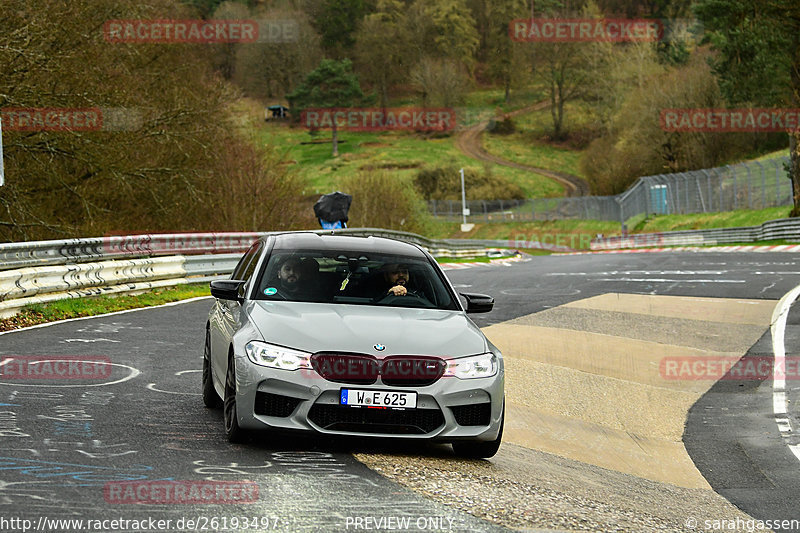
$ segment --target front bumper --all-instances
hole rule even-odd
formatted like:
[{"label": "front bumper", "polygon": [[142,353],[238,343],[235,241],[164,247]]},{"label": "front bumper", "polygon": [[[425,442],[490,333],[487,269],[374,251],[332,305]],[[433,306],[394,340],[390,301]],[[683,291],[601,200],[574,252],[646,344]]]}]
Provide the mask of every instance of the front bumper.
[{"label": "front bumper", "polygon": [[[313,431],[321,434],[424,439],[443,441],[466,440],[492,441],[496,439],[500,428],[503,407],[504,375],[502,361],[497,374],[491,377],[464,380],[445,376],[431,385],[416,387],[395,387],[384,385],[380,380],[372,385],[349,385],[325,380],[312,370],[289,371],[269,368],[253,364],[245,355],[235,357],[237,384],[237,412],[239,425],[246,429],[283,429]],[[417,408],[405,410],[374,409],[338,405],[341,388],[353,388],[417,393]]]}]

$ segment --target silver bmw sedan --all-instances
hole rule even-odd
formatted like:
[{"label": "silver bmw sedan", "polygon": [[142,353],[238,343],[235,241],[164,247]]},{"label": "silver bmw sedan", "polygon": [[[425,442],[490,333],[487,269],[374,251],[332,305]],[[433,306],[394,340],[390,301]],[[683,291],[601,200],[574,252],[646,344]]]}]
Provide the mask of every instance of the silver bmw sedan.
[{"label": "silver bmw sedan", "polygon": [[492,311],[493,299],[487,295],[457,293],[432,256],[419,246],[389,239],[295,232],[265,236],[251,246],[240,260],[230,279],[211,282],[211,294],[216,298],[207,321],[202,377],[203,401],[208,408],[222,407],[225,431],[230,441],[240,441],[252,430],[304,430],[323,434],[434,440],[451,443],[456,454],[476,458],[495,455],[501,442],[504,417],[504,368],[502,355],[466,314]]}]

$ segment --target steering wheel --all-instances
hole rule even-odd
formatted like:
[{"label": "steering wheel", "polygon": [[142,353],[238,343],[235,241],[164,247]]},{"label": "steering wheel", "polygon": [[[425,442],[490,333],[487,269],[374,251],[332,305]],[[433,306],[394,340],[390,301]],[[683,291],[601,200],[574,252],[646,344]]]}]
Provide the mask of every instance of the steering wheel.
[{"label": "steering wheel", "polygon": [[428,299],[421,295],[414,292],[408,292],[404,295],[396,295],[391,293],[376,301],[376,304],[383,305],[391,305],[399,302],[410,303],[409,307],[433,307],[433,304]]}]

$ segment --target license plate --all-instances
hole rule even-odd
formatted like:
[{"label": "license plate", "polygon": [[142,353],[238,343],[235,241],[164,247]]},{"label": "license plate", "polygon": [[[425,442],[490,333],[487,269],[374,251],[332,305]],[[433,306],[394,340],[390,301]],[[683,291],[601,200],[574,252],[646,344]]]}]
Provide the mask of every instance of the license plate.
[{"label": "license plate", "polygon": [[341,389],[340,400],[340,405],[396,408],[401,408],[405,409],[416,408],[417,400],[417,392],[404,392],[354,389]]}]

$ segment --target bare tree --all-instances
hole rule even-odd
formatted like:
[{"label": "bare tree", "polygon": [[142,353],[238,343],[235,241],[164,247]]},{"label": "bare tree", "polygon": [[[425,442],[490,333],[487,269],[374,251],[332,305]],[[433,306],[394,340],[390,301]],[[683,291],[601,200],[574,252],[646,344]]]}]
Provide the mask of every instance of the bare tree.
[{"label": "bare tree", "polygon": [[[222,168],[219,156],[239,144],[250,142],[230,134],[235,128],[227,111],[239,94],[212,72],[209,50],[198,44],[122,44],[107,42],[102,34],[105,20],[191,18],[191,12],[159,0],[124,0],[105,4],[90,0],[7,0],[0,12],[0,108],[88,108],[98,110],[105,120],[97,131],[4,131],[7,184],[0,189],[0,238],[8,240],[95,235],[110,232],[217,230],[222,220],[210,206]],[[228,161],[227,172],[247,163]]]}]

